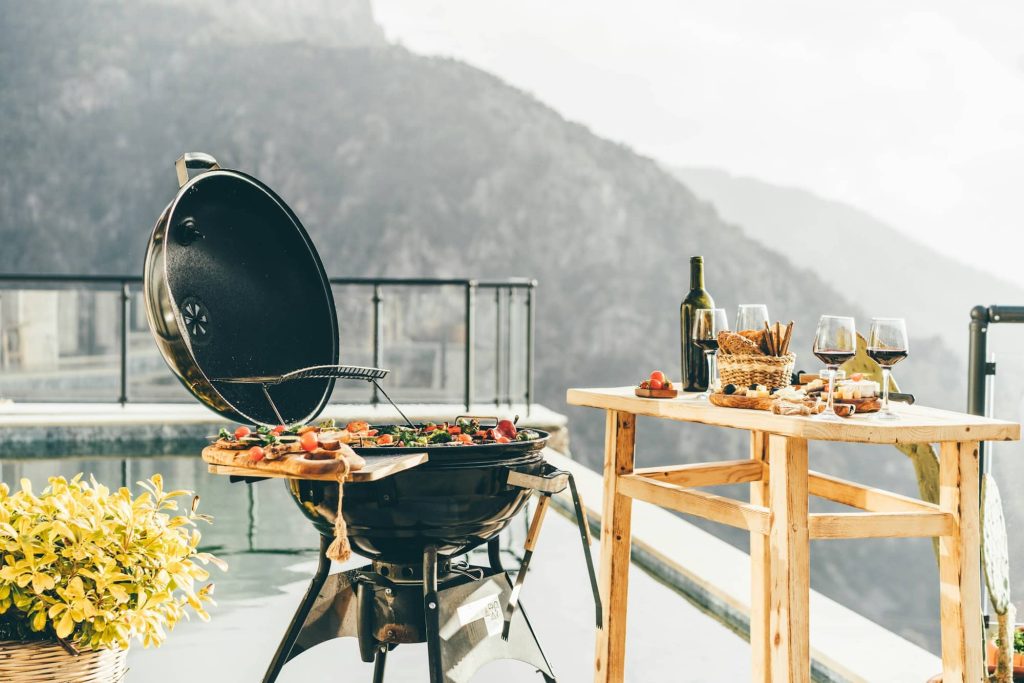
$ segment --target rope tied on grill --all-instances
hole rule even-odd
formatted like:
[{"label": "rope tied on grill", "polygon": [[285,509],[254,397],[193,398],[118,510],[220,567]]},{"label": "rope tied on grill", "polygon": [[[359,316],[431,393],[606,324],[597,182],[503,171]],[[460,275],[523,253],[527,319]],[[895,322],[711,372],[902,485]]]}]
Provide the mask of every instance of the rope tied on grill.
[{"label": "rope tied on grill", "polygon": [[329,559],[340,562],[347,561],[351,556],[351,547],[347,535],[347,526],[344,520],[343,513],[344,482],[350,472],[351,466],[347,458],[341,455],[345,466],[338,471],[338,501],[334,526],[334,540],[328,548],[326,554]]}]

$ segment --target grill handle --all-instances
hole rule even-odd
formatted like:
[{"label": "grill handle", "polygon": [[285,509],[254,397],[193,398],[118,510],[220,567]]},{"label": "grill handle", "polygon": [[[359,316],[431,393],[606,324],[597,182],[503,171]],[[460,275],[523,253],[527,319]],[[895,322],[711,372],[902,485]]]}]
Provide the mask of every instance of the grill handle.
[{"label": "grill handle", "polygon": [[569,483],[570,473],[556,468],[549,464],[545,464],[543,473],[539,475],[528,474],[509,468],[507,476],[507,484],[521,488],[534,490],[546,494],[557,494],[566,489]]},{"label": "grill handle", "polygon": [[214,157],[208,154],[199,152],[187,152],[176,160],[175,165],[179,188],[184,186],[189,180],[189,170],[201,169],[204,171],[216,170],[221,167]]}]

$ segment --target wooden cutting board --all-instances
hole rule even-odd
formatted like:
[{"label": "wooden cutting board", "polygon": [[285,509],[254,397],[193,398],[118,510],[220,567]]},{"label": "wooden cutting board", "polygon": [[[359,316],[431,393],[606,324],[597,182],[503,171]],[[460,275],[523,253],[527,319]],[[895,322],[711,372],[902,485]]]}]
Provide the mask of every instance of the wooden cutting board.
[{"label": "wooden cutting board", "polygon": [[[714,405],[722,407],[772,411],[776,397],[753,397],[730,395],[717,393],[711,395],[709,400]],[[854,414],[860,414],[876,412],[880,409],[881,402],[875,397],[864,399],[852,399],[848,401],[835,401],[836,412],[843,417],[848,417]],[[847,407],[845,413],[843,407]],[[811,401],[808,405],[815,402]]]},{"label": "wooden cutting board", "polygon": [[[365,465],[365,460],[346,447],[342,447],[349,453],[325,451],[319,449],[313,452],[289,453],[278,459],[252,462],[249,457],[248,450],[238,450],[221,448],[211,444],[202,450],[202,457],[205,462],[214,465],[241,468],[251,472],[274,473],[290,477],[303,478],[307,477],[328,478],[335,477],[344,470],[347,462],[351,471],[357,471]],[[341,454],[340,458],[334,456]]]},{"label": "wooden cutting board", "polygon": [[[428,454],[423,452],[393,455],[365,455],[366,464],[360,470],[350,471],[345,481],[354,483],[376,481],[417,466],[428,460]],[[337,473],[322,475],[307,475],[297,476],[274,471],[257,470],[246,467],[210,464],[208,470],[212,474],[227,475],[257,479],[264,478],[285,478],[328,481],[337,481]]]}]

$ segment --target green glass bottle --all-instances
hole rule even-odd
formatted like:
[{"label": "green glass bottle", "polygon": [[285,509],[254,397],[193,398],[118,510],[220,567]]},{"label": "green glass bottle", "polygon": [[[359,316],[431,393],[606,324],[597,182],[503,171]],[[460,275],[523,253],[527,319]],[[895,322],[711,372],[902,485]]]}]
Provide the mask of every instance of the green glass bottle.
[{"label": "green glass bottle", "polygon": [[704,289],[704,265],[702,256],[693,256],[690,260],[690,291],[680,305],[680,318],[682,385],[683,390],[692,392],[705,391],[708,387],[708,372],[707,361],[703,351],[692,342],[693,323],[696,309],[714,309],[714,302],[710,294]]}]

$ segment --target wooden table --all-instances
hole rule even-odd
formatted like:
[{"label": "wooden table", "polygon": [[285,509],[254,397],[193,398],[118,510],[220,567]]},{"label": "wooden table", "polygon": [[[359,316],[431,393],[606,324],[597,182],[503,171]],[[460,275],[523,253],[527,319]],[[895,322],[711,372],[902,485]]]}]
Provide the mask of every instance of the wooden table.
[{"label": "wooden table", "polygon": [[[1020,439],[1019,424],[917,406],[899,406],[900,420],[879,423],[864,415],[837,423],[751,410],[723,408],[687,396],[666,400],[637,398],[630,387],[603,389],[570,389],[566,398],[570,404],[606,410],[606,424],[600,582],[605,617],[597,638],[595,682],[623,681],[624,672],[626,611],[631,535],[631,501],[635,499],[750,531],[752,571],[750,631],[753,654],[753,680],[758,683],[809,682],[809,540],[892,537],[938,537],[942,658],[945,683],[960,681],[975,683],[983,680],[983,641],[981,611],[978,442]],[[810,471],[807,457],[809,440],[887,444],[931,442],[940,444],[940,499],[938,505]],[[648,468],[634,467],[636,415],[747,430],[750,434],[750,456],[737,460]],[[750,501],[740,501],[700,491],[697,487],[750,482]],[[811,494],[860,509],[849,513],[808,514],[808,499]]]}]

